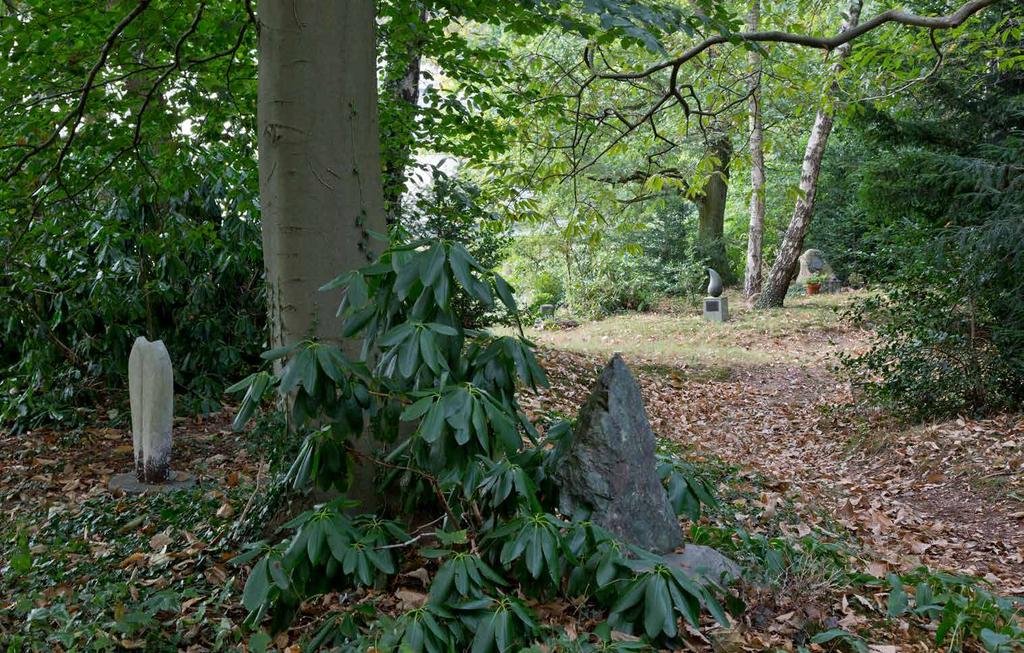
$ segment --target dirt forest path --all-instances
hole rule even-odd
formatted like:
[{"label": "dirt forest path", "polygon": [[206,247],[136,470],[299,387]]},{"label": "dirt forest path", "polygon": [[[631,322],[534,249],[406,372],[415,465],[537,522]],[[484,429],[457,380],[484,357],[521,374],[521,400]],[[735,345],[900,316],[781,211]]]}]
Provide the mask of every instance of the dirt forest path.
[{"label": "dirt forest path", "polygon": [[774,512],[783,502],[792,505],[802,517],[793,535],[805,535],[813,527],[826,533],[840,525],[856,535],[866,550],[862,569],[875,575],[912,569],[921,565],[987,579],[1003,594],[1024,594],[1024,415],[1006,415],[986,420],[955,420],[917,426],[903,425],[854,401],[849,386],[829,371],[833,353],[862,346],[865,337],[837,319],[796,319],[791,325],[799,337],[744,328],[741,313],[737,332],[718,334],[724,349],[738,346],[757,355],[733,364],[709,350],[715,366],[712,374],[657,344],[658,330],[677,342],[676,353],[686,354],[693,348],[680,333],[702,326],[671,316],[636,316],[650,322],[648,332],[637,337],[617,323],[604,335],[597,323],[580,327],[585,333],[530,334],[548,347],[541,356],[551,376],[552,388],[534,400],[535,407],[573,415],[607,356],[620,350],[639,378],[654,432],[691,450],[695,456],[710,455],[736,465],[745,473],[762,476],[760,501],[735,508],[755,532],[759,514]]}]

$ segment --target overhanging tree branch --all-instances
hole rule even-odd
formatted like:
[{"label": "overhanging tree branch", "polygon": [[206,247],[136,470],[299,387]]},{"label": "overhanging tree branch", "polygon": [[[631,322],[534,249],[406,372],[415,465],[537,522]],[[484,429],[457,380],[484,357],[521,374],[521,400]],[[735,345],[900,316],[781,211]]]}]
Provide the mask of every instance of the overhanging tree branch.
[{"label": "overhanging tree branch", "polygon": [[892,23],[934,30],[956,28],[963,24],[968,18],[1001,0],[970,0],[953,13],[943,16],[922,16],[897,9],[889,10],[831,37],[821,37],[778,31],[739,32],[728,37],[721,35],[712,36],[686,50],[677,57],[659,62],[642,71],[628,72],[603,72],[594,70],[592,58],[584,57],[595,77],[602,79],[633,80],[648,77],[662,70],[675,69],[715,45],[729,43],[753,43],[772,42],[787,43],[824,50],[829,52],[885,24]]},{"label": "overhanging tree branch", "polygon": [[613,185],[619,185],[631,183],[644,183],[649,179],[653,177],[662,177],[680,181],[684,187],[688,188],[689,172],[676,168],[668,168],[657,170],[652,169],[644,170],[637,170],[619,175],[611,176],[604,176],[592,174],[588,174],[586,177],[592,180]]},{"label": "overhanging tree branch", "polygon": [[[832,52],[849,46],[858,37],[889,23],[929,29],[933,44],[936,30],[959,27],[970,17],[1002,0],[971,0],[952,13],[942,16],[922,16],[898,9],[886,11],[864,22],[842,30],[830,38],[776,31],[751,31],[736,33],[729,36],[717,35],[709,37],[689,48],[676,57],[662,61],[639,71],[619,71],[607,66],[602,70],[596,63],[601,53],[588,46],[583,53],[583,63],[591,74],[581,83],[577,98],[579,104],[584,90],[600,80],[611,80],[634,84],[639,80],[650,78],[663,71],[668,71],[668,89],[651,91],[655,98],[652,105],[635,119],[629,119],[616,108],[606,109],[601,113],[588,117],[600,124],[608,124],[611,117],[618,119],[616,132],[610,144],[589,159],[576,153],[582,144],[574,137],[571,169],[564,177],[572,177],[587,170],[624,139],[647,123],[653,124],[654,115],[678,105],[682,107],[688,126],[691,115],[697,116],[699,127],[704,131],[704,119],[715,117],[748,100],[751,92],[740,94],[738,98],[717,110],[705,109],[692,85],[680,83],[679,72],[685,64],[715,45],[771,42],[788,43]],[[577,107],[576,115],[577,125],[583,114]],[[586,140],[593,136],[592,130]]]},{"label": "overhanging tree branch", "polygon": [[244,0],[245,9],[250,21],[254,26],[258,33],[260,30],[260,24],[253,7],[252,0]]},{"label": "overhanging tree branch", "polygon": [[[177,40],[172,61],[163,64],[142,66],[127,73],[121,74],[101,82],[95,81],[90,85],[93,89],[132,77],[145,72],[161,71],[160,75],[143,96],[143,104],[134,116],[133,137],[130,143],[120,148],[99,170],[92,174],[75,190],[65,188],[58,177],[56,186],[37,195],[33,205],[33,210],[58,190],[63,190],[65,194],[64,200],[75,202],[76,197],[93,186],[96,181],[104,177],[125,155],[137,150],[142,142],[141,128],[144,116],[152,104],[159,89],[174,72],[190,71],[215,60],[227,57],[234,58],[241,46],[251,23],[247,21],[243,24],[233,45],[226,49],[201,58],[186,59],[182,58],[182,49],[186,41],[196,32],[207,3],[202,2],[187,30]],[[62,155],[57,158],[53,170],[59,171],[67,152],[62,151]],[[85,86],[74,91],[66,91],[56,95],[67,95],[84,91]],[[153,176],[144,163],[140,160],[147,173]],[[230,95],[230,79],[227,89]],[[33,146],[21,145],[26,148]]]},{"label": "overhanging tree branch", "polygon": [[145,11],[150,4],[150,0],[140,0],[135,8],[120,21],[108,35],[101,48],[100,56],[88,73],[76,106],[58,124],[48,138],[26,152],[4,176],[4,182],[9,181],[16,176],[31,158],[54,144],[64,129],[68,128],[68,134],[54,168],[59,167],[59,162],[68,151],[75,138],[84,115],[86,105],[98,74],[103,68],[118,39],[125,29]]},{"label": "overhanging tree branch", "polygon": [[931,44],[936,54],[936,60],[934,66],[926,73],[909,81],[893,90],[877,95],[859,99],[858,102],[872,102],[896,95],[919,83],[926,81],[932,77],[941,67],[944,61],[944,54],[935,38],[935,30],[930,30],[929,35]]},{"label": "overhanging tree branch", "polygon": [[141,132],[143,115],[163,84],[173,72],[181,67],[182,61],[182,49],[185,43],[197,30],[207,3],[201,2],[193,20],[187,29],[179,38],[175,45],[173,62],[166,69],[156,80],[145,95],[143,103],[136,115],[133,143],[137,148],[141,140]]}]

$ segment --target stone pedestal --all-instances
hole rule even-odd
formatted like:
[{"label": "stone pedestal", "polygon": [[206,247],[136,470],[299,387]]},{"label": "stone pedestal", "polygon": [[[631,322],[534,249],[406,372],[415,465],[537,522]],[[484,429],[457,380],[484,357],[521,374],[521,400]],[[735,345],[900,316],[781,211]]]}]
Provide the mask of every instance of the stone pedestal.
[{"label": "stone pedestal", "polygon": [[708,297],[704,298],[703,313],[704,320],[714,322],[724,322],[729,320],[727,297]]},{"label": "stone pedestal", "polygon": [[134,472],[118,474],[111,477],[110,482],[110,489],[119,490],[129,494],[150,494],[170,492],[190,488],[195,485],[195,478],[189,474],[170,470],[166,480],[159,483],[147,483],[139,480]]}]

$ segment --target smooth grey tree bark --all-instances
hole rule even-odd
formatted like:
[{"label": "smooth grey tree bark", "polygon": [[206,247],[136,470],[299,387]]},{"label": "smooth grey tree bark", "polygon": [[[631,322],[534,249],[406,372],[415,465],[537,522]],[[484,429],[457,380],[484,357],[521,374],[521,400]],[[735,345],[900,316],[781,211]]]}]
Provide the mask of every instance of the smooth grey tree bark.
[{"label": "smooth grey tree bark", "polygon": [[[368,264],[387,243],[373,236],[386,234],[383,198],[375,64],[375,1],[263,0],[259,6],[260,32],[258,106],[259,175],[263,246],[267,285],[272,348],[311,338],[339,344],[341,325],[336,313],[342,291],[322,292],[318,288],[341,273]],[[377,498],[372,485],[372,466],[360,463],[350,494],[371,508]],[[368,452],[374,445],[365,437],[356,447]],[[355,355],[355,343],[340,343]]]},{"label": "smooth grey tree bark", "polygon": [[260,49],[258,114],[260,191],[264,256],[268,284],[272,346],[287,345],[310,336],[338,343],[341,323],[335,315],[342,291],[320,292],[318,288],[342,272],[368,264],[385,244],[371,236],[385,233],[377,108],[373,0],[322,2],[314,0],[266,0],[260,4]]},{"label": "smooth grey tree bark", "polygon": [[[793,215],[764,288],[755,305],[757,309],[781,307],[790,284],[792,269],[800,254],[813,214],[816,189],[825,150],[834,122],[834,99],[839,92],[836,76],[844,60],[851,50],[851,42],[846,42],[836,50],[835,59],[828,70],[832,81],[829,85],[827,95],[818,111],[808,139],[802,164],[799,192]],[[853,0],[844,19],[841,33],[857,26],[864,0]]]},{"label": "smooth grey tree bark", "polygon": [[[761,106],[762,90],[761,86],[762,68],[760,51],[751,48],[748,57],[751,75],[749,85],[750,94],[749,113],[751,163],[751,184],[750,217],[747,254],[744,278],[744,295],[748,300],[761,291],[762,281],[763,249],[763,238],[765,214],[765,197],[764,138]],[[758,31],[760,26],[760,0],[752,0],[748,17],[747,30],[754,32]]]}]

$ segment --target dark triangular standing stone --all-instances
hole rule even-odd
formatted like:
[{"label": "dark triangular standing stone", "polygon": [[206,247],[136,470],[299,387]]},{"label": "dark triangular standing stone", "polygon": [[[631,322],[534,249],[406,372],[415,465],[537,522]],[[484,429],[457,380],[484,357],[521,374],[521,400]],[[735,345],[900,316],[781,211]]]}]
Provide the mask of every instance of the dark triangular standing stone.
[{"label": "dark triangular standing stone", "polygon": [[649,424],[638,384],[620,356],[616,354],[605,368],[579,414],[576,430],[567,443],[558,465],[556,480],[560,488],[560,510],[567,515],[590,515],[590,519],[626,541],[655,552],[669,552],[682,544],[681,528],[656,471],[655,437]]}]

